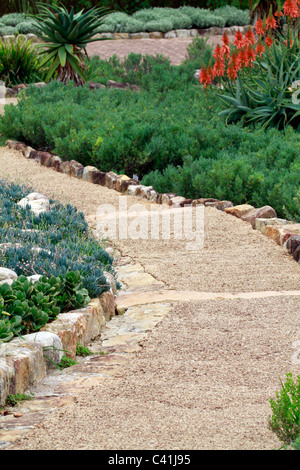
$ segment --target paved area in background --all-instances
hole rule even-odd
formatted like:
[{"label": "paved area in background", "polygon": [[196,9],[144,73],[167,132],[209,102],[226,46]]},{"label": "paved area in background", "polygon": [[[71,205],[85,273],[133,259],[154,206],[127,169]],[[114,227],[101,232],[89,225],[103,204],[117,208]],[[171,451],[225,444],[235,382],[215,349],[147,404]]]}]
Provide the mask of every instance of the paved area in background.
[{"label": "paved area in background", "polygon": [[[122,58],[126,57],[130,52],[139,53],[144,55],[148,54],[152,55],[161,54],[166,57],[169,57],[172,64],[179,65],[187,56],[187,46],[192,43],[192,38],[176,38],[172,39],[142,39],[132,40],[134,39],[124,40],[120,39],[116,40],[108,40],[91,43],[87,47],[88,56],[99,55],[101,59],[107,59],[115,54]],[[208,44],[216,45],[217,43],[221,43],[222,37],[223,36],[219,35],[208,38]]]}]

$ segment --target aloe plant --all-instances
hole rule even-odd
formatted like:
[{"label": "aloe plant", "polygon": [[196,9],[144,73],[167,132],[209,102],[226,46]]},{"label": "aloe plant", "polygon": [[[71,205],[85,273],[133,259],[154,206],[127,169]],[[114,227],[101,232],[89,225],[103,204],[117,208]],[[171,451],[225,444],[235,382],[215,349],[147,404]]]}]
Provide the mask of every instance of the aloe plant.
[{"label": "aloe plant", "polygon": [[292,96],[295,90],[292,86],[300,80],[299,40],[296,36],[291,46],[287,47],[285,37],[279,35],[278,38],[271,48],[265,51],[261,58],[257,59],[252,70],[248,69],[240,72],[236,82],[223,82],[224,91],[218,95],[227,107],[219,114],[226,116],[227,123],[239,121],[241,118],[245,124],[257,123],[261,124],[264,128],[271,127],[282,129],[289,125],[298,129],[300,122],[300,104],[293,103]]},{"label": "aloe plant", "polygon": [[76,86],[82,86],[86,80],[84,72],[84,61],[86,54],[86,44],[96,41],[102,40],[102,38],[93,38],[96,34],[100,32],[100,28],[107,13],[107,9],[100,7],[94,7],[85,12],[82,10],[75,14],[74,7],[69,11],[63,6],[53,6],[50,8],[43,4],[39,4],[39,9],[40,13],[36,16],[38,35],[44,43],[39,45],[42,48],[41,53],[44,58],[40,67],[51,64],[45,81],[49,81],[56,73],[57,79],[65,84],[72,80]]}]

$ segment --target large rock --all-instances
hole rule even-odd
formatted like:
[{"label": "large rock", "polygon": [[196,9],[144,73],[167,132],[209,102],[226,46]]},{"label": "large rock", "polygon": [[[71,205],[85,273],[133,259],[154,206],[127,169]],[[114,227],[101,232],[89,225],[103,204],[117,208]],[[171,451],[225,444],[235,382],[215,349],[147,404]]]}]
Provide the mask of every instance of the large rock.
[{"label": "large rock", "polygon": [[4,358],[0,358],[0,406],[4,406],[6,403],[7,398],[10,393],[10,387],[14,380],[15,372],[14,367],[13,369],[12,365],[8,364]]},{"label": "large rock", "polygon": [[242,216],[242,220],[249,222],[252,226],[254,229],[255,227],[255,219],[260,218],[268,219],[277,217],[276,211],[270,206],[267,205],[260,208],[256,209],[255,209]]},{"label": "large rock", "polygon": [[20,207],[26,208],[26,206],[29,206],[32,212],[37,216],[44,212],[49,212],[50,210],[50,203],[48,198],[44,195],[40,193],[31,193],[17,203]]},{"label": "large rock", "polygon": [[177,37],[176,30],[171,30],[173,31],[170,31],[166,33],[165,33],[164,37],[168,39],[171,38],[175,38]]},{"label": "large rock", "polygon": [[177,30],[176,31],[176,36],[179,38],[187,38],[191,37],[191,33],[190,30],[186,29],[179,29]]},{"label": "large rock", "polygon": [[12,280],[12,281],[17,279],[18,276],[17,275],[15,272],[9,269],[4,267],[0,267],[0,281]]},{"label": "large rock", "polygon": [[61,172],[61,170],[60,169],[63,162],[63,160],[58,156],[53,156],[51,160],[51,165],[50,163],[51,168],[52,168],[56,171]]},{"label": "large rock", "polygon": [[173,198],[177,197],[177,194],[173,193],[163,193],[159,195],[158,199],[158,203],[161,204],[169,204],[169,201]]},{"label": "large rock", "polygon": [[292,224],[284,225],[282,228],[287,230],[291,232],[295,235],[300,236],[300,223],[295,223],[297,224],[290,223]]},{"label": "large rock", "polygon": [[63,347],[62,343],[60,339],[56,334],[49,332],[39,332],[25,335],[24,334],[23,339],[27,342],[33,342],[42,345],[47,366],[50,368],[55,367],[54,364],[59,364],[64,353],[63,351]]},{"label": "large rock", "polygon": [[241,218],[250,212],[254,210],[254,208],[252,205],[246,204],[240,204],[242,205],[238,205],[231,207],[229,207],[225,208],[225,212],[229,214],[233,215],[239,218]]},{"label": "large rock", "polygon": [[289,253],[292,254],[297,250],[300,245],[300,236],[292,235],[286,242],[285,246]]},{"label": "large rock", "polygon": [[92,166],[86,166],[83,171],[82,175],[82,179],[86,181],[90,182],[94,184],[98,184],[104,186],[105,184],[105,177],[106,173],[99,170],[96,167]]},{"label": "large rock", "polygon": [[131,179],[126,175],[119,175],[117,178],[116,184],[115,185],[115,189],[119,192],[124,192],[124,187],[125,189],[125,191],[130,184],[131,183],[129,183]]},{"label": "large rock", "polygon": [[70,176],[78,178],[81,178],[84,170],[84,166],[80,163],[74,160],[71,160],[70,165]]},{"label": "large rock", "polygon": [[283,246],[287,239],[291,237],[292,233],[285,229],[283,229],[283,227],[279,225],[267,225],[263,234],[275,241],[278,245]]},{"label": "large rock", "polygon": [[256,218],[254,222],[254,228],[259,231],[263,234],[265,235],[267,231],[267,227],[271,225],[284,226],[288,224],[288,221],[284,219],[276,218],[272,218],[268,219],[264,218]]},{"label": "large rock", "polygon": [[215,205],[216,209],[223,211],[225,211],[226,208],[233,207],[233,203],[231,201],[223,200],[224,201],[215,202]]},{"label": "large rock", "polygon": [[298,262],[300,262],[300,246],[298,246],[294,252],[293,251],[293,255],[292,253],[294,259]]},{"label": "large rock", "polygon": [[30,386],[35,385],[46,376],[46,368],[43,349],[42,345],[37,343],[24,341],[23,339],[17,338],[7,343],[0,344],[0,358],[5,360],[10,369],[10,382],[8,385],[9,393],[11,394],[24,393]]},{"label": "large rock", "polygon": [[183,207],[184,205],[188,205],[192,203],[192,200],[186,200],[186,198],[180,196],[176,196],[172,198],[171,198],[168,203],[169,207],[174,208],[179,207]]},{"label": "large rock", "polygon": [[107,172],[105,176],[105,186],[109,188],[110,189],[114,189],[116,188],[116,184],[118,177],[118,176],[116,173],[112,172]]},{"label": "large rock", "polygon": [[133,183],[129,185],[127,189],[127,195],[131,196],[135,196],[139,193],[141,185],[135,184],[134,185]]},{"label": "large rock", "polygon": [[162,39],[164,37],[164,33],[157,31],[153,32],[148,33],[150,34],[150,38],[153,39]]}]

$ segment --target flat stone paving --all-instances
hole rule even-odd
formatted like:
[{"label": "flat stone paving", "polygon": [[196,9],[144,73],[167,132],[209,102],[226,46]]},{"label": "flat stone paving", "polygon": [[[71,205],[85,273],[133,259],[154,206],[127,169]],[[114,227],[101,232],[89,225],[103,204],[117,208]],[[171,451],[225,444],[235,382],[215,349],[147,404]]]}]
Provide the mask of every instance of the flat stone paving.
[{"label": "flat stone paving", "polygon": [[[125,57],[131,52],[138,53],[145,55],[147,54],[152,55],[161,54],[166,57],[170,57],[170,62],[174,65],[179,65],[187,56],[187,48],[194,38],[181,38],[167,39],[126,39],[108,40],[91,43],[87,47],[87,52],[90,57],[97,55],[102,59],[107,59],[115,54],[123,59]],[[215,45],[221,43],[222,37],[220,34],[212,37],[208,38],[208,44]]]}]

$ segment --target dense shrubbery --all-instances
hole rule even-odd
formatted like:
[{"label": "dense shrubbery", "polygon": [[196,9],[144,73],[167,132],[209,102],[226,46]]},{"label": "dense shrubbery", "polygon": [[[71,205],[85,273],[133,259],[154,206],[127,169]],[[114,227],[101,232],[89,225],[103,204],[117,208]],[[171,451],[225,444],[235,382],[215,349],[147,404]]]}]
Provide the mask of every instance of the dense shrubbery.
[{"label": "dense shrubbery", "polygon": [[[186,5],[197,7],[215,9],[228,4],[239,8],[248,9],[249,7],[249,0],[101,0],[101,5],[114,10],[123,11],[129,14],[131,14],[141,9],[153,7],[164,7],[177,8]],[[34,0],[1,0],[0,9],[0,15],[11,12],[22,11],[37,13],[38,3]],[[77,11],[84,8],[87,9],[97,5],[99,5],[99,0],[75,0],[61,0],[60,3],[69,9],[74,6]],[[44,0],[49,6],[57,4],[57,0]]]},{"label": "dense shrubbery", "polygon": [[[297,135],[290,127],[284,132],[273,130],[265,132],[261,129],[243,129],[241,124],[226,126],[223,118],[218,115],[220,107],[213,90],[202,90],[194,77],[196,65],[188,60],[185,64],[175,67],[162,57],[143,57],[132,53],[123,64],[115,57],[107,61],[94,58],[88,72],[90,78],[105,83],[109,79],[134,83],[142,87],[140,92],[110,89],[90,92],[88,87],[76,89],[71,85],[66,87],[55,82],[42,89],[29,89],[16,107],[6,107],[5,116],[1,119],[0,131],[8,137],[25,141],[37,148],[48,147],[66,159],[76,159],[85,165],[92,164],[104,171],[114,170],[118,173],[138,174],[144,184],[152,185],[160,192],[172,192],[189,197],[214,197],[231,200],[235,203],[249,202],[256,206],[270,204],[277,210],[278,215],[299,220],[300,196],[299,192],[300,182],[299,140]],[[195,51],[200,50],[207,61],[211,53],[197,38],[190,50],[190,59],[194,59]]]},{"label": "dense shrubbery", "polygon": [[176,29],[203,28],[214,26],[222,27],[236,25],[247,25],[250,21],[249,12],[244,10],[240,10],[234,7],[226,6],[213,11],[202,8],[197,8],[190,6],[184,6],[177,9],[171,8],[150,8],[137,11],[131,15],[121,12],[116,12],[108,15],[101,27],[101,31],[106,32],[130,32],[128,33],[158,31],[165,32]]},{"label": "dense shrubbery", "polygon": [[[166,32],[174,29],[207,28],[213,26],[217,26],[221,27],[235,25],[244,25],[249,24],[250,18],[248,10],[241,10],[233,6],[223,6],[213,11],[206,8],[198,8],[198,6],[183,6],[179,8],[165,8],[159,7],[139,9],[133,12],[117,11],[108,15],[100,31],[107,32],[130,32],[128,33],[157,31]],[[37,30],[35,19],[24,13],[11,13],[0,17],[0,36],[31,33],[35,34],[39,31]]]},{"label": "dense shrubbery", "polygon": [[87,224],[83,215],[70,205],[64,206],[55,201],[51,201],[52,207],[50,212],[35,216],[30,210],[21,208],[15,203],[28,194],[29,190],[20,186],[0,181],[0,209],[1,213],[0,226],[0,237],[2,245],[0,252],[0,266],[12,269],[19,275],[29,276],[35,274],[65,278],[70,271],[78,271],[82,279],[82,285],[88,292],[90,297],[95,297],[110,288],[102,271],[109,271],[113,273],[112,266],[113,261],[106,251],[95,241],[89,237]]},{"label": "dense shrubbery", "polygon": [[37,30],[34,19],[23,13],[11,13],[0,17],[0,36],[20,34],[26,34],[31,33],[36,34]]}]

